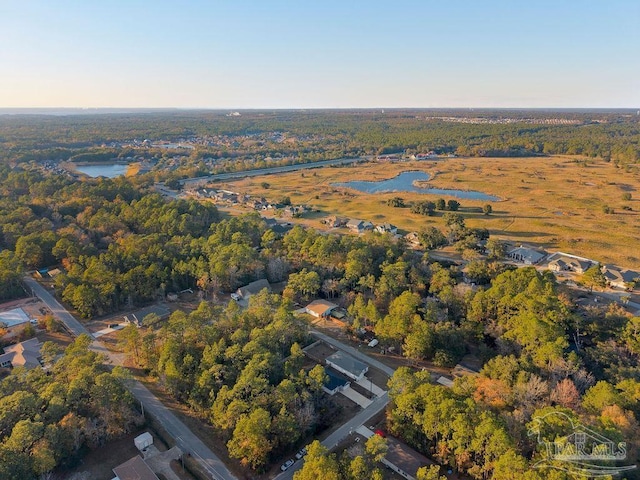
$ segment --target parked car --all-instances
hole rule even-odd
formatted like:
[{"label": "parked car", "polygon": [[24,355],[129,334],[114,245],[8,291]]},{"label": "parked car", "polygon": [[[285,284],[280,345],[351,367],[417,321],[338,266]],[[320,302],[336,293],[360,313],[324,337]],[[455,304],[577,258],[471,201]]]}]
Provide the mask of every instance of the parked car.
[{"label": "parked car", "polygon": [[233,300],[238,301],[240,300],[240,296],[236,293],[231,293],[231,295],[230,295]]},{"label": "parked car", "polygon": [[280,469],[284,472],[285,471],[294,464],[294,460],[292,459],[290,459],[285,462],[285,463],[281,465]]},{"label": "parked car", "polygon": [[306,448],[303,448],[297,452],[295,456],[297,460],[299,460],[307,454],[307,452]]}]

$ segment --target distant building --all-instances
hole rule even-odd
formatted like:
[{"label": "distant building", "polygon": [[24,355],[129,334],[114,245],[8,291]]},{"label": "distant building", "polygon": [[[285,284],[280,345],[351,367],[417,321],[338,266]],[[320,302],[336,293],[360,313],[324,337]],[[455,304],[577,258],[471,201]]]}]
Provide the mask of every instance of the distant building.
[{"label": "distant building", "polygon": [[349,221],[349,219],[345,217],[331,216],[326,219],[325,223],[331,227],[335,228],[339,227],[343,227],[346,226]]},{"label": "distant building", "polygon": [[338,351],[325,359],[326,364],[343,374],[357,382],[358,381],[363,379],[368,369],[367,365],[342,351]]},{"label": "distant building", "polygon": [[418,233],[416,232],[410,232],[404,236],[404,238],[408,244],[415,247],[419,247],[421,244]]},{"label": "distant building", "polygon": [[339,306],[329,301],[323,300],[315,300],[305,307],[305,312],[317,318],[325,318],[330,315],[332,310]]},{"label": "distant building", "polygon": [[548,265],[549,270],[557,272],[561,272],[566,271],[581,274],[585,273],[588,269],[597,264],[595,261],[588,259],[558,252],[551,256]]},{"label": "distant building", "polygon": [[415,155],[415,160],[423,160],[434,159],[438,158],[437,154],[435,152],[431,151],[427,153],[422,153]]},{"label": "distant building", "polygon": [[632,270],[624,269],[611,265],[603,265],[602,271],[610,286],[622,289],[634,289],[640,282],[640,273]]},{"label": "distant building", "polygon": [[380,233],[385,233],[396,234],[398,229],[397,228],[397,227],[389,223],[385,223],[375,227],[375,230]]},{"label": "distant building", "polygon": [[534,265],[538,263],[544,259],[547,254],[543,252],[521,245],[507,252],[507,257],[515,261],[515,262],[522,263],[526,265]]},{"label": "distant building", "polygon": [[29,369],[42,366],[42,363],[40,351],[42,345],[37,338],[32,338],[32,339],[13,345],[4,348],[4,354],[0,355],[0,367],[5,368],[13,368],[21,366]]}]

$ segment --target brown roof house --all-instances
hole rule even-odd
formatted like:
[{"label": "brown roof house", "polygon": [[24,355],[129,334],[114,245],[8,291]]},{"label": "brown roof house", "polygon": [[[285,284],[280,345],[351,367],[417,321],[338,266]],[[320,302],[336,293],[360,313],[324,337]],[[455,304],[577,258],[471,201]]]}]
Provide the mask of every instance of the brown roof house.
[{"label": "brown roof house", "polygon": [[328,317],[333,309],[338,308],[338,305],[335,304],[326,300],[315,300],[305,307],[305,312],[317,318],[324,318]]},{"label": "brown roof house", "polygon": [[42,366],[40,350],[42,345],[37,338],[32,338],[32,339],[13,345],[4,348],[4,354],[0,355],[0,367],[5,368],[12,368],[21,366],[29,369]]},{"label": "brown roof house", "polygon": [[117,476],[112,480],[160,480],[157,476],[140,456],[136,456],[126,462],[114,468],[113,473]]}]

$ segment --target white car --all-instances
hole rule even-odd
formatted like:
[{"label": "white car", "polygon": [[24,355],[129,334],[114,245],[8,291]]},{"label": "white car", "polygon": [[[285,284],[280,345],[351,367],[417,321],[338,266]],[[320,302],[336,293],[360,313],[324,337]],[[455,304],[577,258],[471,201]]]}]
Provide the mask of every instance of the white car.
[{"label": "white car", "polygon": [[236,293],[231,293],[231,295],[230,295],[233,300],[238,301],[239,301],[241,297]]},{"label": "white car", "polygon": [[307,452],[306,448],[302,448],[302,449],[298,451],[295,455],[296,459],[299,460],[304,457],[307,453]]},{"label": "white car", "polygon": [[294,460],[292,459],[290,459],[285,462],[285,463],[281,465],[280,469],[284,472],[285,471],[294,464]]}]

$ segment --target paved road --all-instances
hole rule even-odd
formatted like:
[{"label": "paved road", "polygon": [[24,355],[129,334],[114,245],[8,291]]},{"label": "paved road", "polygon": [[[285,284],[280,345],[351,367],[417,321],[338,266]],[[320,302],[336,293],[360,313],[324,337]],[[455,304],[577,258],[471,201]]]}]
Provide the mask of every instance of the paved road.
[{"label": "paved road", "polygon": [[[212,480],[235,480],[236,478],[226,467],[220,459],[196,436],[140,382],[132,380],[127,383],[128,388],[137,400],[144,406],[145,412],[154,417],[178,443],[182,450],[191,454],[211,476]],[[79,322],[44,288],[31,277],[25,276],[23,280],[26,284],[52,312],[57,318],[61,320],[72,333],[77,336],[84,333],[92,337],[91,333]],[[113,365],[122,365],[125,355],[111,352],[101,342],[94,340],[92,350],[105,354]]]},{"label": "paved road", "polygon": [[33,294],[40,298],[47,306],[51,310],[52,314],[62,321],[71,334],[78,336],[83,333],[89,335],[92,339],[93,337],[90,332],[67,311],[47,290],[30,276],[24,276],[23,280],[26,286],[31,290]]},{"label": "paved road", "polygon": [[217,174],[200,177],[196,177],[180,180],[180,184],[184,186],[206,182],[258,176],[279,173],[289,172],[333,165],[345,165],[369,160],[371,158],[342,158],[338,159],[329,160],[307,163],[274,167],[252,170],[236,172]]}]

